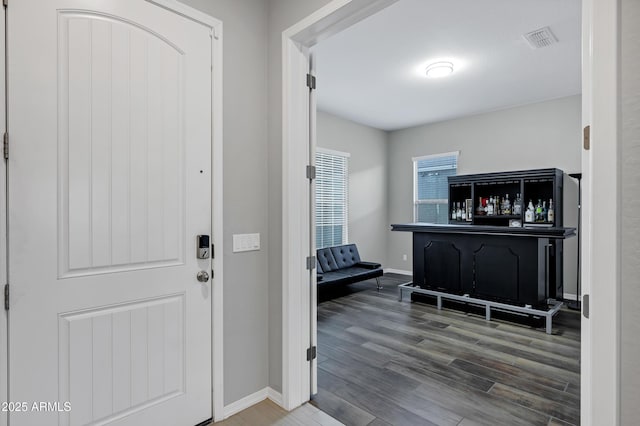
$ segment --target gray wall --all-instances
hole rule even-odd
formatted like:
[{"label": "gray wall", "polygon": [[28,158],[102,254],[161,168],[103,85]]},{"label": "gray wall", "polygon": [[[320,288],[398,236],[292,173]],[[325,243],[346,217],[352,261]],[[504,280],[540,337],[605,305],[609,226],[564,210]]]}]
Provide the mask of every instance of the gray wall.
[{"label": "gray wall", "polygon": [[349,242],[357,244],[362,260],[379,262],[386,266],[387,249],[386,240],[389,224],[387,214],[387,132],[359,124],[319,110],[317,116],[317,146],[325,148],[349,153],[349,217],[348,230]]},{"label": "gray wall", "polygon": [[269,125],[268,160],[269,164],[268,177],[268,220],[270,235],[268,248],[269,280],[268,296],[269,310],[268,340],[269,356],[269,386],[280,392],[282,388],[282,62],[282,32],[328,3],[332,0],[269,0],[268,37],[268,76],[269,96],[268,111]]},{"label": "gray wall", "polygon": [[[412,157],[460,150],[458,174],[478,173],[556,167],[568,173],[579,172],[581,168],[581,96],[573,96],[544,102],[391,132],[389,140],[389,223],[408,223],[413,221],[413,179]],[[411,239],[410,233],[388,232],[388,267],[403,270],[412,270]],[[564,293],[576,294],[576,272],[577,238],[566,240],[565,248]],[[577,183],[565,175],[564,226],[577,226]],[[408,254],[408,261],[402,261],[402,254]]]},{"label": "gray wall", "polygon": [[[265,278],[268,272],[267,257],[270,234],[265,209],[269,202],[266,177],[268,173],[267,118],[267,2],[263,0],[182,0],[183,2],[223,21],[224,29],[223,56],[223,82],[224,190],[224,307],[224,404],[228,404],[266,387],[268,383],[268,285]],[[261,234],[261,251],[232,254],[232,235],[236,233],[257,233]]]},{"label": "gray wall", "polygon": [[640,158],[640,3],[636,0],[622,0],[621,5],[622,33],[621,37],[622,59],[621,89],[622,127],[621,203],[622,215],[621,260],[622,264],[621,281],[621,425],[637,424],[640,413],[640,368],[640,308],[640,264],[638,260],[640,252]]}]

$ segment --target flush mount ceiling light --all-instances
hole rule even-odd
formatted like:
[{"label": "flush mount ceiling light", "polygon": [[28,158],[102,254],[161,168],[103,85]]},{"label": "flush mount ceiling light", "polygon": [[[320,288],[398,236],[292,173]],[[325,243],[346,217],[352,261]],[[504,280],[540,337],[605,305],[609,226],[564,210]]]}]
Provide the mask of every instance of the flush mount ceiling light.
[{"label": "flush mount ceiling light", "polygon": [[426,76],[430,78],[438,78],[447,76],[453,73],[454,68],[452,62],[441,61],[443,62],[436,62],[431,64],[426,67]]}]

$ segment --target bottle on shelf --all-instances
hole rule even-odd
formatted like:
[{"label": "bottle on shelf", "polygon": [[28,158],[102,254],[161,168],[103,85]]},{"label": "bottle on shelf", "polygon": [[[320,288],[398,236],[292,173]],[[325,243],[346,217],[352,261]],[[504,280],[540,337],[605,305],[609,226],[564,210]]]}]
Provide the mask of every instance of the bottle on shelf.
[{"label": "bottle on shelf", "polygon": [[455,202],[452,203],[451,216],[451,220],[456,220],[456,207]]},{"label": "bottle on shelf", "polygon": [[513,205],[513,210],[512,210],[514,215],[521,215],[522,213],[522,201],[520,195],[520,193],[517,193],[517,195]]},{"label": "bottle on shelf", "polygon": [[470,199],[468,199],[466,203],[466,207],[464,217],[465,215],[465,220],[468,222],[472,222],[473,218],[473,213],[472,200]]},{"label": "bottle on shelf", "polygon": [[504,199],[503,200],[503,209],[502,207],[503,214],[507,215],[511,215],[512,213],[512,208],[511,203],[509,199],[509,195],[507,194],[506,194]]},{"label": "bottle on shelf", "polygon": [[476,211],[476,215],[478,215],[480,216],[485,214],[484,205],[483,207],[482,197],[479,197],[478,206],[477,204]]},{"label": "bottle on shelf", "polygon": [[527,209],[525,213],[525,222],[534,222],[535,209],[533,205],[532,200],[530,200]]},{"label": "bottle on shelf", "polygon": [[495,213],[494,199],[493,197],[489,197],[489,200],[487,204],[487,215],[489,216],[493,216]]},{"label": "bottle on shelf", "polygon": [[542,213],[542,202],[540,198],[538,201],[538,202],[535,207],[535,212],[534,219],[535,217],[535,222],[543,222],[544,220]]},{"label": "bottle on shelf", "polygon": [[462,213],[461,204],[459,201],[457,204],[456,217],[457,222],[462,220]]},{"label": "bottle on shelf", "polygon": [[547,214],[547,221],[551,223],[554,223],[554,218],[555,220],[554,214],[553,201],[551,198],[549,201],[549,206]]},{"label": "bottle on shelf", "polygon": [[547,222],[548,209],[547,208],[546,201],[543,201],[542,211],[541,216],[541,221],[546,222]]},{"label": "bottle on shelf", "polygon": [[501,201],[499,196],[495,196],[494,201],[494,209],[495,215],[500,215],[502,214]]}]

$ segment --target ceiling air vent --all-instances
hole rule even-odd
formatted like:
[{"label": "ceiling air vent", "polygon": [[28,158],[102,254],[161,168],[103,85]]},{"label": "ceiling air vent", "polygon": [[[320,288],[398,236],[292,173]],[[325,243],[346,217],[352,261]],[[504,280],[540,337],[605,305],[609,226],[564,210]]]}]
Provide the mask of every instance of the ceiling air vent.
[{"label": "ceiling air vent", "polygon": [[528,43],[532,49],[536,49],[550,46],[551,45],[557,43],[557,39],[549,27],[544,27],[523,35],[523,37]]}]

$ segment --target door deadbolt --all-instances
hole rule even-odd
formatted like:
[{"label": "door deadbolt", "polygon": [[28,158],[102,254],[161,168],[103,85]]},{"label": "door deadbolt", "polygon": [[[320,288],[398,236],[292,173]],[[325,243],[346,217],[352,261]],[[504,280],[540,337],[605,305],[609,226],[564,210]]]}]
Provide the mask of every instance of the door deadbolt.
[{"label": "door deadbolt", "polygon": [[209,274],[205,271],[199,271],[197,275],[197,280],[200,282],[205,283],[209,281]]},{"label": "door deadbolt", "polygon": [[210,256],[210,239],[209,235],[197,235],[197,259],[208,259]]}]

